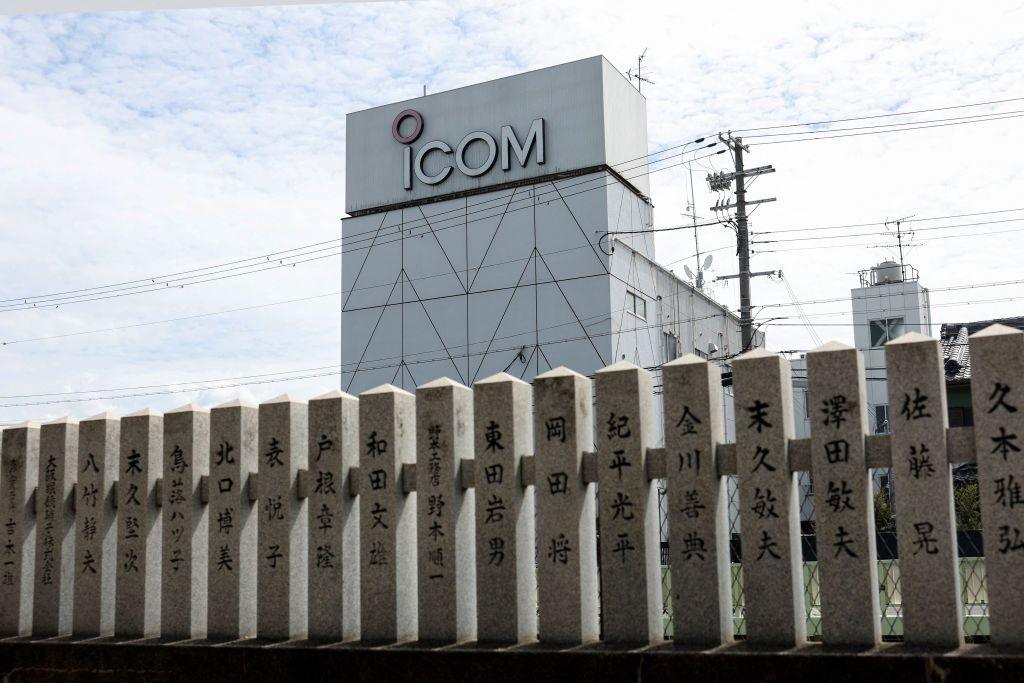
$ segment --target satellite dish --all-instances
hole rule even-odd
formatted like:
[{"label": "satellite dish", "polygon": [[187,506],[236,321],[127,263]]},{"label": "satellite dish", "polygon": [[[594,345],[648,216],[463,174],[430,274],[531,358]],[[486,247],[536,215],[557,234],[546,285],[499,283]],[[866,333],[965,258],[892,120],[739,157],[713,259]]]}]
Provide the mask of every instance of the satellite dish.
[{"label": "satellite dish", "polygon": [[686,265],[684,265],[684,270],[688,278],[693,279],[694,275],[690,268]]},{"label": "satellite dish", "polygon": [[702,269],[707,271],[710,267],[713,260],[713,255],[709,254],[706,258],[703,265]]}]

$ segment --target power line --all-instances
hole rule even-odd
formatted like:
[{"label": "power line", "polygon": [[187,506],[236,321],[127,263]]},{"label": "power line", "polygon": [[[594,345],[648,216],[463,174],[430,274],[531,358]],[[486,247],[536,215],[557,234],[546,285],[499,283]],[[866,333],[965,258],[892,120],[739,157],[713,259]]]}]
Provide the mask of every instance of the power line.
[{"label": "power line", "polygon": [[[891,234],[891,232],[881,231],[862,233],[850,233],[835,235],[826,235],[759,240],[752,242],[756,244],[780,243],[850,238],[872,236],[882,236]],[[1024,216],[1020,217],[989,221],[982,221],[970,223],[961,223],[948,225],[919,228],[915,228],[913,232],[927,232],[939,230],[946,230],[956,228],[973,227],[1024,221]],[[964,237],[976,234],[986,234],[984,233],[964,233]],[[917,222],[917,218],[912,220],[903,222]]]},{"label": "power line", "polygon": [[[944,123],[954,121],[966,123],[975,122],[992,118],[1000,118],[1015,115],[1024,115],[1024,110],[1011,110],[1013,111],[995,112],[957,117],[953,117],[934,119],[929,119],[921,121],[897,122],[865,126],[857,126],[838,128],[821,131],[822,132],[842,132],[891,128],[895,130],[915,125],[930,123]],[[756,133],[748,136],[754,138],[781,137],[803,135],[816,131],[794,131],[792,132],[768,133],[760,134]]]},{"label": "power line", "polygon": [[[919,125],[910,125],[900,128],[893,127],[886,130],[880,130],[856,132],[849,133],[816,135],[808,137],[783,140],[771,140],[764,142],[757,142],[753,144],[768,145],[828,139],[832,139],[870,135],[874,135],[913,130],[919,130],[994,121],[1021,118],[1024,114],[1013,114],[1015,115],[999,116],[977,120]],[[751,137],[756,138],[756,135]]]},{"label": "power line", "polygon": [[833,124],[864,120],[912,115],[926,113],[931,113],[959,109],[1024,101],[1024,97],[1020,97],[973,103],[899,112],[892,112],[883,114],[869,115],[811,122],[765,126],[752,128],[734,129],[733,132],[744,132],[766,130],[774,130],[786,128]]}]

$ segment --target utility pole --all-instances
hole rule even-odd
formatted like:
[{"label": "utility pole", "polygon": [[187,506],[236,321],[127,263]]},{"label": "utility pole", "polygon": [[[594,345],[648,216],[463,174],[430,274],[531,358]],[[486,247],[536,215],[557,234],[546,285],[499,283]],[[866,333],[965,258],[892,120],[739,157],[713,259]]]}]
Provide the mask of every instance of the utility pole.
[{"label": "utility pole", "polygon": [[725,279],[738,278],[740,286],[740,316],[742,347],[745,352],[753,346],[753,330],[751,310],[751,296],[750,279],[754,276],[774,274],[774,271],[751,273],[750,264],[748,221],[747,206],[774,201],[775,197],[747,202],[745,177],[775,172],[771,165],[745,170],[743,152],[749,152],[749,147],[743,145],[742,138],[719,135],[719,139],[734,152],[734,173],[719,172],[708,176],[708,181],[712,190],[722,191],[727,189],[735,182],[735,202],[731,204],[718,203],[711,209],[716,212],[736,208],[735,223],[737,238],[737,252],[739,263],[739,271],[738,275],[722,276],[716,279]]}]

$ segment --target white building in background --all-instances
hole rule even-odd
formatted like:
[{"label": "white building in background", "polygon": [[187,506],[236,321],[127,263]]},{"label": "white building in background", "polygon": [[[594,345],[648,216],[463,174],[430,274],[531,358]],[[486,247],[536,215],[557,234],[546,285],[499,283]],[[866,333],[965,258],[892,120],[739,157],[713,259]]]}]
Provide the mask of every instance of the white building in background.
[{"label": "white building in background", "polygon": [[347,118],[346,211],[342,232],[342,388],[354,394],[387,382],[408,389],[444,375],[468,384],[503,370],[527,380],[560,364],[587,375],[621,358],[650,369],[687,352],[726,360],[740,351],[739,317],[657,263],[653,235],[631,232],[652,227],[652,204],[649,196],[645,99],[604,57],[595,57],[349,114]]}]

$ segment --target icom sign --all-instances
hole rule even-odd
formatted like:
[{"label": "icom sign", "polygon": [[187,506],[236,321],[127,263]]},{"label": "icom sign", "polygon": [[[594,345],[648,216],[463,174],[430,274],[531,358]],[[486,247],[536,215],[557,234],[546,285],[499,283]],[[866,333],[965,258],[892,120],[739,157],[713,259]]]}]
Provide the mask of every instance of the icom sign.
[{"label": "icom sign", "polygon": [[508,172],[514,163],[525,168],[532,154],[536,164],[544,165],[545,157],[544,118],[535,118],[521,141],[510,125],[502,126],[497,137],[485,131],[468,132],[454,147],[444,140],[433,140],[414,146],[424,132],[424,118],[417,110],[407,109],[397,115],[392,124],[392,138],[402,146],[403,164],[402,178],[405,190],[413,190],[414,180],[430,187],[442,183],[455,171],[473,179],[486,174],[499,163],[502,171]]}]

